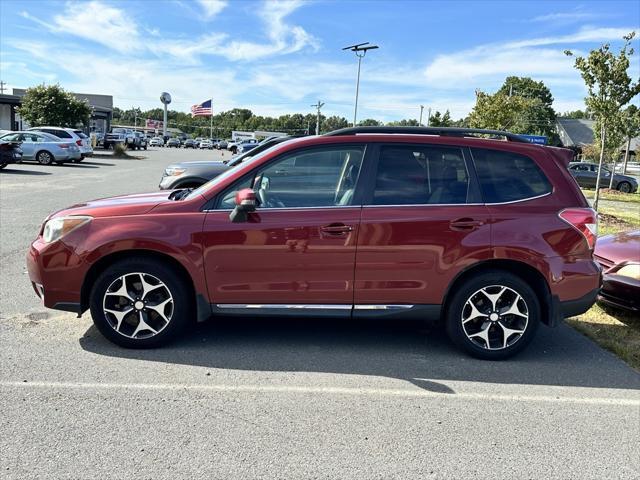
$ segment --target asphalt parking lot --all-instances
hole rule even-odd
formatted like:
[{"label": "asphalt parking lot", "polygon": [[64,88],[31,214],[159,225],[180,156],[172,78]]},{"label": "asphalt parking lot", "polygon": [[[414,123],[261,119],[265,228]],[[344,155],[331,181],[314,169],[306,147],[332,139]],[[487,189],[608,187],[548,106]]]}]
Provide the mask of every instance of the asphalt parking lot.
[{"label": "asphalt parking lot", "polygon": [[43,218],[54,210],[95,197],[156,190],[163,168],[173,161],[216,158],[220,152],[160,149],[139,152],[147,159],[130,160],[96,157],[77,165],[43,167],[35,164],[12,165],[0,173],[0,410],[0,477],[5,478],[416,478],[640,478],[640,374],[565,325],[555,330],[543,328],[525,353],[507,362],[481,362],[459,354],[436,327],[411,323],[216,319],[201,325],[168,348],[143,351],[124,350],[105,341],[93,327],[88,314],[79,319],[70,314],[43,309],[30,287],[24,264],[25,253]]}]

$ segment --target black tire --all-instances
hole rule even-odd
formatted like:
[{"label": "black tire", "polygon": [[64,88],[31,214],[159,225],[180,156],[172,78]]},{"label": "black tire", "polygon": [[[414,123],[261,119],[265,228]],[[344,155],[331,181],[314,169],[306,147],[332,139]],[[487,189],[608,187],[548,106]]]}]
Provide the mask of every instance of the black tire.
[{"label": "black tire", "polygon": [[[193,317],[193,296],[183,277],[172,268],[164,263],[136,257],[116,262],[99,275],[94,284],[90,296],[90,310],[95,326],[105,337],[114,343],[126,348],[148,348],[157,347],[168,343],[176,339]],[[134,285],[140,285],[136,280],[136,273],[143,273],[148,282],[158,280],[165,285],[154,292],[164,293],[168,292],[172,298],[169,314],[165,308],[164,313],[170,318],[166,325],[157,314],[149,309],[137,310],[132,306],[124,306],[131,309],[131,313],[125,316],[120,329],[125,333],[119,333],[111,324],[116,322],[116,317],[104,311],[103,302],[106,297],[113,300],[114,296],[105,296],[109,287],[121,277],[125,275],[132,275],[129,278],[132,294]],[[153,322],[159,333],[151,336],[132,338],[131,334],[135,333],[139,313],[151,326]],[[118,302],[125,301],[125,297],[116,296]],[[160,324],[151,320],[161,320]],[[142,333],[151,331],[144,329]]]},{"label": "black tire", "polygon": [[7,163],[4,163],[0,164],[0,170],[5,168],[5,166],[6,168],[8,164]]},{"label": "black tire", "polygon": [[144,146],[144,150],[146,151],[147,150],[147,146]]},{"label": "black tire", "polygon": [[[456,289],[446,307],[445,316],[447,334],[455,345],[467,353],[477,358],[489,360],[500,360],[508,358],[523,350],[534,337],[540,322],[541,312],[539,299],[531,287],[519,277],[505,271],[491,270],[473,276]],[[472,312],[466,302],[485,298],[489,307],[489,299],[479,292],[482,288],[489,288],[489,292],[498,292],[498,288],[491,286],[502,286],[507,287],[506,293],[511,296],[514,291],[524,302],[524,306],[519,302],[520,307],[524,307],[528,317],[525,324],[523,318],[517,315],[505,315],[493,322],[489,322],[489,318],[480,317],[476,320],[470,320],[463,327],[463,315]],[[480,332],[487,323],[487,336],[491,349],[487,349],[485,340],[478,337],[476,341],[468,337],[467,332],[472,335],[478,333],[471,330],[477,327]],[[504,329],[499,327],[506,322],[508,328],[523,330],[522,334],[516,337],[512,333],[507,336],[508,344],[505,348]],[[490,309],[481,313],[487,313]]]},{"label": "black tire", "polygon": [[632,187],[630,183],[626,181],[619,182],[616,188],[617,190],[623,193],[631,193]]},{"label": "black tire", "polygon": [[54,156],[49,152],[44,150],[39,152],[38,152],[35,158],[36,158],[37,162],[41,164],[42,165],[49,165],[55,161],[55,160]]}]

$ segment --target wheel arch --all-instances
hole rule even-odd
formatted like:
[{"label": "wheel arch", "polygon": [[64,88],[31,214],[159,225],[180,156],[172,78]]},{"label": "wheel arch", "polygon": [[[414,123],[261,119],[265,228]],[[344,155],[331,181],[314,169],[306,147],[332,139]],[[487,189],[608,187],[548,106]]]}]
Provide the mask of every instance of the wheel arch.
[{"label": "wheel arch", "polygon": [[200,186],[209,181],[199,177],[188,177],[181,180],[175,184],[172,188],[189,188],[195,185]]},{"label": "wheel arch", "polygon": [[544,276],[540,271],[528,264],[517,260],[497,259],[489,259],[475,264],[463,270],[452,280],[447,289],[443,301],[443,306],[446,309],[454,291],[458,287],[473,276],[484,271],[491,270],[502,270],[510,273],[520,278],[525,281],[532,287],[540,302],[542,321],[544,324],[549,326],[553,325],[555,320],[554,307],[551,292],[547,281]]},{"label": "wheel arch", "polygon": [[193,299],[197,314],[198,321],[203,321],[211,316],[211,308],[209,302],[197,291],[194,280],[188,270],[176,259],[168,254],[152,250],[138,249],[133,249],[129,250],[121,250],[110,253],[102,257],[93,263],[85,275],[81,288],[81,312],[86,311],[89,307],[91,290],[98,276],[103,272],[111,265],[118,261],[131,258],[152,260],[161,262],[170,265],[172,269],[176,272],[187,285]]}]

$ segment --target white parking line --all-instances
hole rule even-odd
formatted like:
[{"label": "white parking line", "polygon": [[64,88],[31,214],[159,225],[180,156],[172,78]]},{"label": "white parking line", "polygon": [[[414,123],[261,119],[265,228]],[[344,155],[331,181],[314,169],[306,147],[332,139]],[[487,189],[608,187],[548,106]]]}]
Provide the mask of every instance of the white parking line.
[{"label": "white parking line", "polygon": [[55,382],[39,382],[0,381],[0,387],[6,387],[31,389],[63,389],[126,390],[159,391],[180,391],[250,393],[286,393],[309,394],[330,394],[360,396],[384,396],[444,398],[471,400],[481,400],[535,402],[566,403],[640,407],[640,399],[595,397],[580,397],[541,395],[514,395],[464,392],[456,393],[445,393],[414,389],[401,389],[295,386],[243,385],[230,385],[150,384],[104,383]]}]

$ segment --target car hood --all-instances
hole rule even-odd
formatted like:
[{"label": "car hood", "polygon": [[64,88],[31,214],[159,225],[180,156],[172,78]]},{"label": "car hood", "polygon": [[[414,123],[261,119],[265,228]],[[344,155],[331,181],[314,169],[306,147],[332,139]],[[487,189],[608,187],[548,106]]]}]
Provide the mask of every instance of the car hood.
[{"label": "car hood", "polygon": [[640,230],[626,232],[605,236],[598,238],[595,249],[594,254],[615,264],[632,261],[636,262],[640,262]]},{"label": "car hood", "polygon": [[66,215],[89,215],[93,217],[102,217],[145,214],[161,203],[168,201],[171,191],[160,191],[151,193],[126,195],[99,199],[77,204],[54,213],[51,217]]},{"label": "car hood", "polygon": [[226,164],[220,161],[208,161],[204,160],[202,161],[195,161],[176,163],[171,165],[171,167],[187,168],[200,167],[219,167],[224,169],[228,166]]}]

